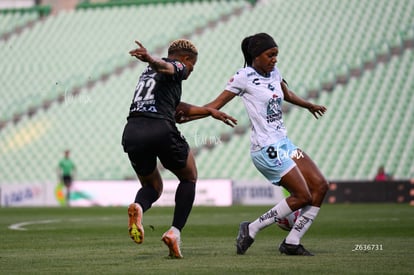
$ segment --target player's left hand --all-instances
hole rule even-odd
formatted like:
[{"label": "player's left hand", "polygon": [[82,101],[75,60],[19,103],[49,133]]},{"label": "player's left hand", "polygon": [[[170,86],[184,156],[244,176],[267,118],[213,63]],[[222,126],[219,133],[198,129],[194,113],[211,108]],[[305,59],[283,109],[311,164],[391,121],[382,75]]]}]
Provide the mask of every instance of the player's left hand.
[{"label": "player's left hand", "polygon": [[144,62],[148,62],[150,60],[150,56],[147,50],[139,41],[135,41],[135,42],[138,46],[139,47],[135,49],[130,51],[129,52],[130,55],[135,57],[140,60]]},{"label": "player's left hand", "polygon": [[225,113],[215,109],[210,108],[211,116],[215,118],[216,119],[223,121],[226,124],[232,127],[233,127],[237,125],[237,119],[236,119],[229,115]]},{"label": "player's left hand", "polygon": [[328,109],[324,106],[320,105],[312,104],[308,109],[313,115],[317,120],[319,115],[320,118],[327,110]]}]

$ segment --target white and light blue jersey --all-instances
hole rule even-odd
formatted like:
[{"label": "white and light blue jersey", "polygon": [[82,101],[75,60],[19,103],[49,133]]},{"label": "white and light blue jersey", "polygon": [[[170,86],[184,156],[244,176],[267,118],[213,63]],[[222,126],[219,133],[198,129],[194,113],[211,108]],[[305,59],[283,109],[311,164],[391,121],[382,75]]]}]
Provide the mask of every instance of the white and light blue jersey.
[{"label": "white and light blue jersey", "polygon": [[278,69],[275,67],[268,77],[263,76],[258,73],[251,67],[246,67],[238,71],[229,81],[226,85],[225,89],[238,95],[241,97],[246,108],[252,126],[251,139],[251,151],[257,151],[266,146],[274,144],[287,137],[287,131],[283,122],[282,115],[282,102],[284,97],[281,85],[282,77]]}]

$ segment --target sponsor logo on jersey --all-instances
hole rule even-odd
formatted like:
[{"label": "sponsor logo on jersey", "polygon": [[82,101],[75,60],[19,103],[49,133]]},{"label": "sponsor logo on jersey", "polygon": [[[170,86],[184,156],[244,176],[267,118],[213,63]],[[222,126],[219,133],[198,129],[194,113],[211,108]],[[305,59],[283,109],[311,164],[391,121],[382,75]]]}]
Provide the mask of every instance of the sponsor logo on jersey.
[{"label": "sponsor logo on jersey", "polygon": [[158,112],[156,107],[155,104],[155,100],[150,100],[148,101],[136,102],[132,103],[130,108],[130,112],[152,112],[154,113]]},{"label": "sponsor logo on jersey", "polygon": [[177,69],[177,71],[180,71],[184,69],[184,65],[181,63],[177,61],[174,61],[174,63]]},{"label": "sponsor logo on jersey", "polygon": [[281,99],[282,98],[278,98],[277,95],[273,94],[272,98],[268,101],[267,112],[266,121],[269,123],[279,120],[282,118]]}]

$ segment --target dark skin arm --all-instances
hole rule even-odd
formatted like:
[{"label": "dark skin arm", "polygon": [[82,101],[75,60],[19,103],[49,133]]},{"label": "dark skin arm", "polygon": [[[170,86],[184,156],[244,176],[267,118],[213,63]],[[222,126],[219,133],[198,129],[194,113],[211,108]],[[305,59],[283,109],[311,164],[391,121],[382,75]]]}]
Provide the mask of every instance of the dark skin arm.
[{"label": "dark skin arm", "polygon": [[186,122],[191,120],[189,118],[193,118],[192,120],[202,118],[204,118],[208,116],[212,116],[214,118],[222,121],[229,126],[233,127],[237,124],[237,120],[231,116],[214,108],[207,106],[202,106],[202,107],[183,102],[180,102],[176,109],[176,122]]},{"label": "dark skin arm", "polygon": [[134,41],[138,46],[139,47],[135,49],[130,51],[129,52],[130,55],[135,57],[141,61],[146,62],[153,68],[156,72],[166,74],[174,74],[175,72],[174,66],[170,63],[165,61],[160,58],[154,57],[148,53],[147,49],[138,41]]},{"label": "dark skin arm", "polygon": [[[203,118],[209,115],[189,113],[187,108],[193,105],[191,105],[187,103],[181,102],[177,109],[176,114],[176,121],[179,123],[183,123]],[[224,90],[218,97],[209,103],[203,106],[217,110],[221,109],[221,108],[234,98],[236,95],[230,91]]]},{"label": "dark skin arm", "polygon": [[[211,116],[214,118],[222,121],[229,126],[233,127],[237,124],[237,120],[223,112],[216,109],[204,106],[202,107],[197,106],[182,102],[180,102],[176,109],[177,109],[177,114],[189,116],[195,116],[204,117]],[[139,47],[129,52],[130,55],[135,57],[141,61],[146,62],[156,71],[159,73],[168,74],[174,74],[175,70],[174,66],[170,63],[163,60],[159,58],[154,57],[148,53],[147,49],[138,41],[134,41]]]},{"label": "dark skin arm", "polygon": [[[288,102],[295,105],[308,109],[313,115],[317,119],[323,115],[327,110],[326,106],[318,105],[314,104],[298,96],[292,91],[291,91],[283,81],[281,84],[284,95],[284,99]],[[237,95],[229,91],[224,90],[218,97],[209,103],[204,106],[209,107],[216,109],[220,109],[235,97]],[[205,116],[196,115],[190,116],[185,113],[181,112],[177,112],[177,123],[183,123],[205,117]]]},{"label": "dark skin arm", "polygon": [[284,96],[284,100],[285,100],[290,103],[307,109],[311,112],[316,119],[318,119],[318,115],[320,118],[327,110],[326,106],[318,105],[314,104],[298,96],[292,91],[290,90],[284,82],[281,82],[281,86],[283,91]]}]

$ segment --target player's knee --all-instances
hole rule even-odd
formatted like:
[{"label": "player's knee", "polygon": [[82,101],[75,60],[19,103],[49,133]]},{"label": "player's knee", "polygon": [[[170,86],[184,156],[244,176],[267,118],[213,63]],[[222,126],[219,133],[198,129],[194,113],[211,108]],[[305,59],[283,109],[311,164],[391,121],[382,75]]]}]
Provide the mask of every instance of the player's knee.
[{"label": "player's knee", "polygon": [[197,175],[196,173],[192,173],[192,174],[184,176],[185,177],[179,177],[180,182],[191,183],[195,185],[197,181]]},{"label": "player's knee", "polygon": [[184,171],[176,171],[174,172],[180,182],[189,182],[193,184],[196,184],[198,178],[197,171],[196,169],[187,169]]},{"label": "player's knee", "polygon": [[322,178],[317,179],[317,185],[316,189],[317,193],[321,195],[325,195],[329,189],[329,183],[324,177],[320,177]]}]

